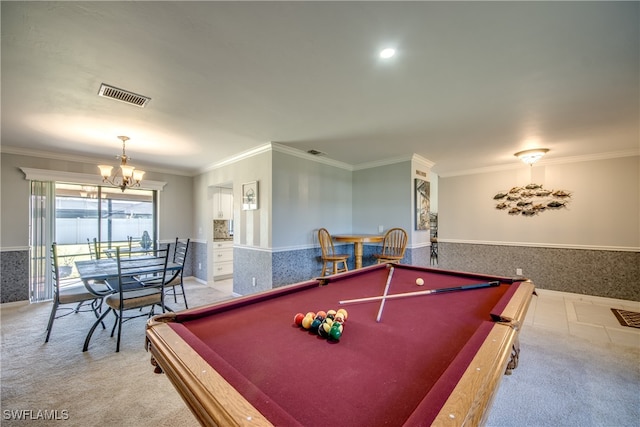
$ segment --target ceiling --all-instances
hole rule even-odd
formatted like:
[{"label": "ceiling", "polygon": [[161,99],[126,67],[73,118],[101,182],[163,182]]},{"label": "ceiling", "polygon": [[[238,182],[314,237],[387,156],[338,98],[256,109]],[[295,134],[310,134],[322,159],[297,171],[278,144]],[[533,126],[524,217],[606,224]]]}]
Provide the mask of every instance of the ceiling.
[{"label": "ceiling", "polygon": [[[514,152],[535,147],[550,148],[546,160],[638,154],[640,125],[640,3],[636,2],[93,2],[1,2],[2,152],[46,153],[107,162],[122,150],[118,135],[128,135],[127,151],[134,165],[192,176],[236,155],[271,142],[305,151],[313,149],[323,152],[323,156],[355,167],[416,154],[434,163],[432,171],[444,176],[465,171],[519,165]],[[101,82],[152,98],[145,109],[97,96]],[[382,61],[377,54],[384,47],[395,47],[396,56]]]}]

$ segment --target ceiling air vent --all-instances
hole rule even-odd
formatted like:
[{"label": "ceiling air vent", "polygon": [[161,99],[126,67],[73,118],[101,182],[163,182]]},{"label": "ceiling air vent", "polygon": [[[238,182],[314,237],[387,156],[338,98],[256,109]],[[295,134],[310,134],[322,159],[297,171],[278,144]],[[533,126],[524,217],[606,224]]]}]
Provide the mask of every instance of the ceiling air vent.
[{"label": "ceiling air vent", "polygon": [[311,149],[306,152],[308,153],[315,156],[323,155],[327,154],[320,151],[313,149]]},{"label": "ceiling air vent", "polygon": [[151,98],[121,89],[111,86],[102,83],[98,95],[104,97],[113,99],[143,108],[144,108],[151,99]]}]

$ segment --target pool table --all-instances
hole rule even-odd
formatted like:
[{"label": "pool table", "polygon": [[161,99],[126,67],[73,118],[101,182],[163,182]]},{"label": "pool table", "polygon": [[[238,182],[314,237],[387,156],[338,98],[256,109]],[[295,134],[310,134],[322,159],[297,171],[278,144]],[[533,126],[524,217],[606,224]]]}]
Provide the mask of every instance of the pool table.
[{"label": "pool table", "polygon": [[[534,285],[526,280],[395,264],[380,321],[377,317],[381,304],[380,300],[340,304],[344,301],[383,295],[391,269],[388,265],[381,264],[180,312],[160,314],[149,320],[146,332],[147,345],[157,372],[165,373],[202,425],[351,426],[477,425],[484,423],[503,374],[517,363],[518,333],[534,291]],[[294,314],[344,308],[349,312],[339,341],[325,339],[294,324]],[[391,298],[395,294],[474,285],[498,281],[488,287]],[[416,285],[416,278],[423,278],[424,286]]]}]

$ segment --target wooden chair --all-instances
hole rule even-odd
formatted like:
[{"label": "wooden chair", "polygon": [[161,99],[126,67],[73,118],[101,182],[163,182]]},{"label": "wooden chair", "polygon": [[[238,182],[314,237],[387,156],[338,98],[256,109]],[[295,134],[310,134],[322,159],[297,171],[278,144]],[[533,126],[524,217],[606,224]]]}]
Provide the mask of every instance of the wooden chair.
[{"label": "wooden chair", "polygon": [[[332,264],[332,274],[336,274],[340,272],[348,271],[347,261],[350,256],[347,254],[339,254],[335,252],[333,241],[330,234],[326,228],[320,228],[318,232],[318,239],[321,247],[323,266],[321,276],[325,276],[327,270],[328,264]],[[339,268],[339,263],[343,263],[343,268]]]},{"label": "wooden chair", "polygon": [[[116,346],[116,352],[119,352],[122,326],[126,321],[143,316],[152,317],[156,305],[161,306],[162,312],[166,310],[173,311],[164,305],[164,286],[170,244],[165,247],[154,250],[152,254],[140,254],[133,257],[127,249],[116,248],[116,257],[118,268],[118,275],[117,282],[111,286],[117,289],[115,293],[108,295],[104,300],[108,308],[91,328],[85,340],[83,351],[87,350],[92,335],[99,322],[103,320],[110,311],[114,312],[116,319],[111,334],[113,338],[116,328],[118,330]],[[125,317],[125,312],[136,309],[135,313]],[[144,312],[140,309],[150,307],[149,312]]]},{"label": "wooden chair", "polygon": [[[177,238],[174,246],[173,263],[181,265],[181,268],[175,272],[171,278],[164,284],[166,294],[172,294],[176,303],[177,303],[177,295],[182,295],[185,304],[185,308],[188,308],[186,296],[184,288],[183,278],[184,272],[184,267],[186,260],[190,239],[187,239],[186,242],[182,242]],[[176,287],[180,287],[180,291],[177,291]]]},{"label": "wooden chair", "polygon": [[382,252],[374,255],[378,259],[378,264],[383,263],[399,263],[403,258],[405,253],[408,240],[408,236],[405,230],[401,228],[393,228],[386,231],[383,241]]},{"label": "wooden chair", "polygon": [[[96,293],[90,292],[83,282],[77,280],[64,284],[60,275],[59,260],[57,249],[57,244],[53,243],[50,250],[53,288],[54,293],[52,309],[47,326],[45,342],[46,344],[49,340],[54,320],[71,314],[86,311],[92,311],[98,319],[102,303],[102,297],[110,292],[106,284],[100,284],[96,283],[92,288],[96,290]],[[76,307],[60,307],[60,305],[74,304]],[[87,307],[82,308],[85,302],[91,304]],[[63,314],[58,314],[59,311],[63,311]]]}]

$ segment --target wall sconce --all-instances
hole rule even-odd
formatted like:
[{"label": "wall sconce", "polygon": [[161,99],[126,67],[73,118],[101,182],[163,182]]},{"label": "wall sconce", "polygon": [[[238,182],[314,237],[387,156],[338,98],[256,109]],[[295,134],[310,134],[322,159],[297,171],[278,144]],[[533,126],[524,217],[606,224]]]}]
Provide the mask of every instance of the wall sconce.
[{"label": "wall sconce", "polygon": [[521,151],[514,154],[518,158],[525,163],[531,165],[539,160],[550,150],[545,148],[541,148],[539,149],[533,149]]}]

